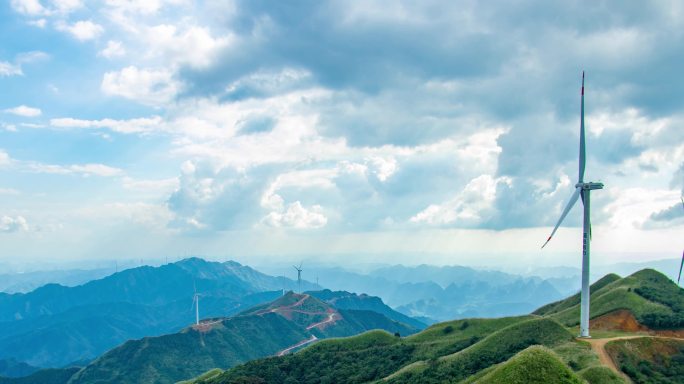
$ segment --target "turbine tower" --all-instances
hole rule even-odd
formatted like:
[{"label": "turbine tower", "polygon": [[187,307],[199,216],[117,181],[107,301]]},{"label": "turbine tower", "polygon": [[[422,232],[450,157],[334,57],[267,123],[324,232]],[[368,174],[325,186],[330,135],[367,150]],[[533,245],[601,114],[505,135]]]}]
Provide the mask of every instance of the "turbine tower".
[{"label": "turbine tower", "polygon": [[581,196],[584,207],[583,235],[582,272],[581,298],[580,337],[589,338],[590,290],[589,282],[590,276],[590,250],[591,232],[590,209],[590,194],[591,190],[603,189],[604,185],[599,182],[584,182],[584,176],[586,159],[585,136],[584,113],[584,71],[582,77],[581,100],[580,138],[579,161],[579,177],[573,193],[561,216],[549,237],[542,247],[543,248],[548,244],[562,222],[576,202]]},{"label": "turbine tower", "polygon": [[[682,267],[684,267],[684,252],[683,250],[682,256],[682,260],[680,265],[680,269],[677,284],[679,285],[681,277],[682,271]],[[680,197],[680,200],[681,198],[683,209],[684,207],[684,197]]]},{"label": "turbine tower", "polygon": [[194,291],[193,300],[193,306],[195,306],[196,318],[196,325],[199,325],[199,299],[200,295],[196,290],[195,284],[193,284]]},{"label": "turbine tower", "polygon": [[298,276],[297,281],[298,283],[299,293],[302,293],[301,288],[301,277],[302,267],[303,261],[302,263],[301,261],[299,266],[293,266],[297,271]]}]

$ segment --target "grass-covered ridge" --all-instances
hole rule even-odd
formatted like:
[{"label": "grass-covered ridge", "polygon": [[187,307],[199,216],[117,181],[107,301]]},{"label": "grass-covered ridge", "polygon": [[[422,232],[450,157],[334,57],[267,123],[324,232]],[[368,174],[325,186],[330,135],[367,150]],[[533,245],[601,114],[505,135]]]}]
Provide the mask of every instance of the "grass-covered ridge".
[{"label": "grass-covered ridge", "polygon": [[[604,277],[591,286],[591,309],[590,318],[595,318],[619,310],[627,310],[633,314],[639,323],[654,329],[673,329],[684,328],[684,289],[680,288],[663,274],[651,269],[644,269],[624,278],[611,274]],[[552,317],[567,326],[576,326],[579,322],[580,309],[579,302],[579,293],[564,300],[547,305],[536,310],[534,314]]]},{"label": "grass-covered ridge", "polygon": [[554,320],[542,318],[523,321],[509,326],[490,334],[480,341],[461,351],[435,359],[415,363],[396,373],[386,380],[391,383],[440,383],[448,381],[460,381],[492,365],[505,361],[520,351],[532,345],[539,345],[554,346],[572,340],[573,336],[567,330]]},{"label": "grass-covered ridge", "polygon": [[543,384],[551,383],[564,384],[582,384],[583,380],[576,374],[556,356],[554,352],[545,347],[536,345],[529,347],[489,372],[478,380],[477,383],[482,384],[496,384],[500,383],[515,384],[532,384],[536,383]]}]

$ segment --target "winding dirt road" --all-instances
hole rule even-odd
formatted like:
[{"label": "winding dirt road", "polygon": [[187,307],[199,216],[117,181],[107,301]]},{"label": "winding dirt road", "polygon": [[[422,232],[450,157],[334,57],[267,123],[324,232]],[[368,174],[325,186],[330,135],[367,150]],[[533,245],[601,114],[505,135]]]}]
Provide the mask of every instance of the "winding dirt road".
[{"label": "winding dirt road", "polygon": [[624,379],[626,383],[632,383],[631,379],[623,372],[619,368],[607,352],[605,346],[607,343],[615,340],[622,340],[640,338],[646,337],[682,340],[681,338],[673,337],[656,336],[648,335],[634,335],[630,336],[623,336],[610,338],[588,339],[581,338],[580,340],[588,342],[591,346],[592,350],[597,354],[602,365],[606,366],[612,370],[617,374]]},{"label": "winding dirt road", "polygon": [[276,356],[282,356],[288,353],[292,350],[300,347],[318,340],[318,338],[314,335],[313,335],[308,339],[298,343],[283,350],[278,352]]}]

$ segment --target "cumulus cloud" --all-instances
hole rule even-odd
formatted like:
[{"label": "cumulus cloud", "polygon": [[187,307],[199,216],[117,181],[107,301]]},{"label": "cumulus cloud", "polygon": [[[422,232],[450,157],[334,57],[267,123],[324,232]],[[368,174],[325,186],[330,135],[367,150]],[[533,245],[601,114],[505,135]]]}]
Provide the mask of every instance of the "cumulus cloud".
[{"label": "cumulus cloud", "polygon": [[27,231],[29,228],[28,224],[26,220],[23,216],[10,216],[4,215],[0,217],[0,233],[11,233],[21,231]]},{"label": "cumulus cloud", "polygon": [[34,16],[44,15],[47,11],[42,5],[39,0],[11,0],[11,5],[14,10],[19,13],[27,15]]},{"label": "cumulus cloud", "polygon": [[4,77],[22,75],[23,73],[20,66],[16,64],[14,64],[4,61],[0,61],[0,76]]},{"label": "cumulus cloud", "polygon": [[29,117],[35,117],[39,116],[43,113],[40,109],[26,106],[27,105],[21,105],[13,108],[5,109],[3,112],[13,114],[18,116]]},{"label": "cumulus cloud", "polygon": [[106,94],[120,96],[145,104],[152,105],[162,105],[171,101],[182,88],[182,84],[173,77],[173,72],[167,69],[140,69],[135,66],[129,66],[118,71],[110,72],[105,73],[101,84],[101,90]]},{"label": "cumulus cloud", "polygon": [[321,213],[322,208],[319,206],[314,206],[309,209],[304,208],[299,201],[293,202],[295,203],[290,204],[282,211],[274,211],[269,213],[262,221],[266,225],[274,227],[281,227],[302,229],[315,228],[320,228],[326,225],[327,219],[323,213]]},{"label": "cumulus cloud", "polygon": [[460,226],[478,226],[492,214],[493,204],[496,198],[497,184],[502,183],[508,184],[510,180],[504,177],[495,179],[490,175],[482,175],[471,180],[456,197],[444,203],[431,205],[411,218],[410,221],[416,223],[426,223],[432,225],[443,225],[454,224]]},{"label": "cumulus cloud", "polygon": [[121,41],[109,40],[105,48],[98,52],[98,55],[109,59],[117,57],[125,56],[126,51]]},{"label": "cumulus cloud", "polygon": [[76,22],[72,24],[68,24],[63,22],[59,22],[56,26],[57,29],[68,33],[78,40],[83,41],[91,40],[95,39],[101,35],[104,31],[104,29],[101,25],[97,24],[90,20],[82,20]]}]

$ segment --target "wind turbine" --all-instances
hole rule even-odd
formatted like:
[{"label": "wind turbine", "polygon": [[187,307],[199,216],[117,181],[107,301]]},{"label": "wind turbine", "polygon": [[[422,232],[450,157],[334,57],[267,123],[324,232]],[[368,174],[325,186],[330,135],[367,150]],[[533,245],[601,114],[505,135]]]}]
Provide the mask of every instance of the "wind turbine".
[{"label": "wind turbine", "polygon": [[590,272],[590,250],[591,232],[590,209],[590,191],[593,190],[603,189],[604,185],[599,182],[584,182],[584,176],[586,157],[585,136],[584,113],[584,72],[582,72],[581,105],[580,138],[579,161],[579,175],[575,190],[561,215],[561,216],[549,237],[542,247],[543,248],[548,244],[562,222],[576,202],[581,196],[584,207],[583,234],[582,273],[580,328],[580,337],[589,338],[590,290],[589,284]]},{"label": "wind turbine", "polygon": [[293,266],[297,271],[298,277],[297,279],[298,283],[299,293],[301,293],[301,278],[302,266],[303,262],[300,262],[300,263],[299,267],[295,266]]},{"label": "wind turbine", "polygon": [[194,293],[193,297],[193,301],[192,305],[195,306],[196,318],[196,325],[199,325],[199,302],[200,294],[198,293],[197,292],[195,284],[193,282]]}]

